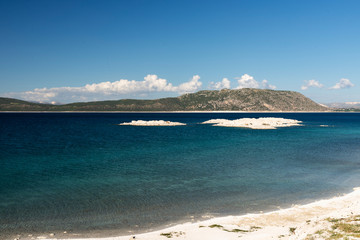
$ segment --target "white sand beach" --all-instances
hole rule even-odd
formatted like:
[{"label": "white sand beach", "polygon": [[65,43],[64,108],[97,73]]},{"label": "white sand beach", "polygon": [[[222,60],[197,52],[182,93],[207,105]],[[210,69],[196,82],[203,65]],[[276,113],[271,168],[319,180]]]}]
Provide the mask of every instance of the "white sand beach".
[{"label": "white sand beach", "polygon": [[130,122],[127,122],[119,124],[119,125],[123,125],[140,126],[177,126],[186,125],[186,124],[178,122],[174,122],[161,120],[152,120],[148,121],[140,120],[134,120]]},{"label": "white sand beach", "polygon": [[[103,238],[86,238],[82,240],[127,240],[131,239],[148,240],[175,239],[200,240],[204,239],[211,240],[231,240],[240,239],[255,240],[278,239],[292,239],[296,240],[305,239],[309,240],[316,239],[360,239],[360,188],[356,188],[353,192],[345,195],[304,205],[297,205],[287,209],[279,210],[267,213],[251,214],[210,219],[205,221],[186,223],[178,225],[161,230],[143,234]],[[48,235],[34,236],[28,239],[61,239],[54,235],[46,234]],[[78,239],[69,235],[66,239]]]},{"label": "white sand beach", "polygon": [[213,119],[203,122],[203,124],[213,124],[213,126],[234,127],[239,127],[255,129],[275,129],[281,127],[301,126],[302,122],[297,120],[292,119],[278,118],[266,117],[264,118],[243,118],[234,120],[220,119]]}]

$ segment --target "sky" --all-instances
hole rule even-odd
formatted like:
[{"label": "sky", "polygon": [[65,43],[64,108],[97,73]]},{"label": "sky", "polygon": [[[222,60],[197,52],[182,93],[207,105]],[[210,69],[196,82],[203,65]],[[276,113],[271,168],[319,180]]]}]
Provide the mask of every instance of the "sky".
[{"label": "sky", "polygon": [[147,99],[176,96],[201,90],[253,88],[297,91],[319,103],[346,102],[360,102],[360,1],[356,0],[161,0],[98,0],[44,0],[0,0],[0,96],[38,102],[55,103],[122,99],[126,98]]}]

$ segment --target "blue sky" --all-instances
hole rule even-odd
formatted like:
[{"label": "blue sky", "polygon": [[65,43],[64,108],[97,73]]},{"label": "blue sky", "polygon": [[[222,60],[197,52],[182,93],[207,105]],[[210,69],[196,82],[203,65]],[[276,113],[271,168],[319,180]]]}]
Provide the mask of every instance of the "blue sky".
[{"label": "blue sky", "polygon": [[164,0],[94,1],[90,0],[32,1],[0,0],[0,96],[11,97],[43,102],[66,102],[130,98],[154,98],[179,95],[186,92],[210,89],[251,87],[298,91],[320,103],[360,101],[360,1],[354,0],[311,0],[262,0],[210,1]]}]

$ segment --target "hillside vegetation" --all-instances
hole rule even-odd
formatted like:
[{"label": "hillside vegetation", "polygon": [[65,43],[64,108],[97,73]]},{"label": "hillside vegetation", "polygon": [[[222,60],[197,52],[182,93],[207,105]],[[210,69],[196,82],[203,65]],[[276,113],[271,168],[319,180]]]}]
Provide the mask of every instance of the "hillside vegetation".
[{"label": "hillside vegetation", "polygon": [[318,104],[298,92],[256,89],[250,89],[249,88],[232,90],[224,89],[219,91],[215,90],[207,90],[194,93],[185,94],[178,97],[170,98],[164,98],[152,100],[141,100],[127,99],[112,101],[103,101],[75,103],[60,105],[55,105],[34,103],[8,98],[0,98],[0,111],[329,111],[330,109],[324,106]]}]

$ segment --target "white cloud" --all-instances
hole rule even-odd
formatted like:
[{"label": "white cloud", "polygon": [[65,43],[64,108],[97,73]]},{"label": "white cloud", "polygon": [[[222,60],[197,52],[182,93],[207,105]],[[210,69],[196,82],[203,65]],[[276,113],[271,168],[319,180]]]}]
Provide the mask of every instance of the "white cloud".
[{"label": "white cloud", "polygon": [[240,77],[234,78],[237,79],[238,79],[238,87],[235,89],[248,88],[261,88],[259,87],[266,89],[276,89],[276,86],[269,84],[267,80],[263,80],[261,83],[261,84],[257,81],[251,76],[247,74],[245,74]]},{"label": "white cloud", "polygon": [[349,79],[343,78],[341,80],[332,87],[329,88],[332,89],[339,89],[350,88],[355,86]]},{"label": "white cloud", "polygon": [[86,86],[79,88],[74,88],[74,90],[78,90],[86,92],[95,93],[101,93],[107,95],[116,93],[117,94],[122,94],[144,92],[151,92],[172,91],[176,91],[176,87],[173,87],[171,83],[167,83],[167,80],[160,78],[156,75],[147,75],[144,79],[144,81],[139,81],[123,79],[113,82],[104,82],[84,85]]},{"label": "white cloud", "polygon": [[217,83],[212,82],[210,83],[210,87],[214,89],[230,89],[230,80],[227,78],[223,78],[221,82],[215,82]]},{"label": "white cloud", "polygon": [[304,82],[306,83],[302,86],[301,87],[302,90],[306,90],[310,87],[322,88],[323,86],[324,85],[315,80],[305,80]]},{"label": "white cloud", "polygon": [[272,90],[276,89],[276,86],[269,84],[267,80],[263,79],[265,80],[263,80],[261,86],[262,84],[262,88],[267,89],[272,89]]},{"label": "white cloud", "polygon": [[165,79],[160,78],[156,75],[147,75],[143,81],[139,81],[123,79],[117,81],[111,82],[108,81],[99,83],[87,84],[81,87],[63,87],[35,89],[31,91],[7,93],[3,95],[7,97],[19,98],[30,101],[43,102],[50,102],[54,101],[61,102],[86,101],[91,101],[109,99],[110,96],[113,99],[118,99],[125,95],[130,95],[132,94],[141,95],[153,92],[169,92],[188,93],[197,91],[203,83],[199,81],[200,77],[199,75],[194,75],[190,81],[183,83],[178,86],[174,86]]},{"label": "white cloud", "polygon": [[199,75],[194,75],[190,81],[188,82],[183,83],[178,86],[179,87],[173,87],[175,88],[171,91],[175,91],[181,93],[189,93],[197,91],[201,86],[202,84],[203,83],[199,81],[200,77]]},{"label": "white cloud", "polygon": [[259,88],[259,83],[251,76],[247,74],[245,74],[240,77],[234,78],[239,80],[238,81],[239,87],[238,85],[237,89],[246,88]]}]

